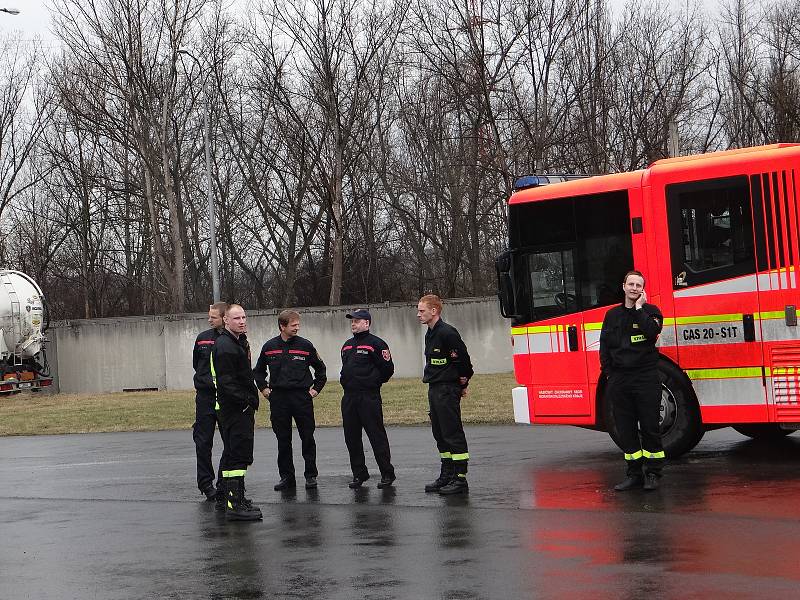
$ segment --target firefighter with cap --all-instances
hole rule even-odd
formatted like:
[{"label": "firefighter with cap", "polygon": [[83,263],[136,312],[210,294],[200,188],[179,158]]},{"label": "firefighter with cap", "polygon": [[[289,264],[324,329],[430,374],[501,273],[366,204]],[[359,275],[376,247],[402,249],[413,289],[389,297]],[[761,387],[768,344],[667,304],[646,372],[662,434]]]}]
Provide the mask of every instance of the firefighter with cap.
[{"label": "firefighter with cap", "polygon": [[222,481],[222,467],[224,456],[220,458],[220,467],[217,472],[217,484],[215,489],[214,482],[215,475],[212,463],[212,454],[214,433],[218,423],[215,409],[216,393],[210,369],[211,353],[217,339],[224,327],[223,317],[228,307],[227,302],[217,302],[208,308],[208,322],[211,328],[200,333],[195,340],[193,351],[193,367],[195,372],[193,380],[196,393],[195,403],[196,417],[193,427],[193,439],[196,447],[197,483],[199,489],[209,501],[216,500],[218,510],[224,510],[224,495]]},{"label": "firefighter with cap", "polygon": [[258,391],[253,380],[249,342],[246,336],[247,327],[245,311],[239,304],[231,304],[223,318],[225,327],[216,340],[211,357],[211,372],[215,383],[218,415],[224,447],[223,480],[226,520],[254,521],[262,519],[262,512],[245,497],[245,477],[248,467],[253,463],[253,452],[255,413],[259,406]]},{"label": "firefighter with cap", "polygon": [[628,271],[623,280],[624,302],[608,311],[603,321],[600,338],[600,359],[602,372],[608,377],[605,393],[612,404],[614,425],[622,447],[626,464],[626,478],[613,488],[619,492],[641,487],[647,490],[657,490],[665,457],[662,445],[659,422],[661,399],[661,385],[657,368],[659,357],[656,342],[662,329],[663,317],[658,307],[647,303],[644,276],[638,271]]},{"label": "firefighter with cap", "polygon": [[442,303],[437,295],[425,295],[418,302],[418,320],[427,327],[425,338],[425,362],[423,382],[429,384],[428,395],[432,432],[440,454],[441,468],[439,478],[424,487],[426,492],[437,492],[443,495],[461,494],[469,491],[466,477],[469,455],[461,417],[461,398],[466,394],[469,381],[474,373],[466,346],[457,330],[441,319]]},{"label": "firefighter with cap", "polygon": [[381,474],[381,479],[377,486],[381,489],[391,487],[396,478],[391,459],[388,437],[384,426],[380,388],[394,374],[394,366],[389,348],[385,341],[370,332],[372,317],[366,309],[357,309],[347,314],[353,336],[342,345],[341,352],[342,367],[339,379],[344,392],[341,405],[345,442],[348,450],[353,478],[348,485],[353,489],[359,488],[370,477],[366,464],[361,430],[366,432]]},{"label": "firefighter with cap", "polygon": [[292,420],[294,419],[300,439],[305,466],[305,489],[317,489],[316,445],[314,438],[315,424],[313,400],[322,390],[327,380],[326,367],[312,343],[298,334],[300,327],[300,314],[293,310],[284,310],[278,316],[279,335],[267,341],[262,348],[253,375],[259,390],[269,400],[271,425],[278,444],[278,465],[280,480],[274,487],[275,491],[291,490],[296,487],[295,471],[292,453]]}]

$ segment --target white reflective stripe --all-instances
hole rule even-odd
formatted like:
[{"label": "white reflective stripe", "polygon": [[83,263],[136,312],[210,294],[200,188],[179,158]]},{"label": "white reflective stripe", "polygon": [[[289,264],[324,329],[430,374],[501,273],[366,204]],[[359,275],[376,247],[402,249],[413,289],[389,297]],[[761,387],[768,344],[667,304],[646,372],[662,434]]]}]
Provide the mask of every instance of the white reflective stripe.
[{"label": "white reflective stripe", "polygon": [[787,287],[792,288],[796,288],[797,286],[795,273],[792,269],[788,274],[784,268],[780,272],[774,271],[768,274],[760,274],[758,277],[758,284],[761,291],[786,289]]},{"label": "white reflective stripe", "polygon": [[598,330],[590,330],[585,332],[585,347],[587,351],[599,351],[600,335],[601,332]]},{"label": "white reflective stripe", "polygon": [[[732,344],[745,343],[743,323],[740,319],[736,321],[712,321],[705,323],[700,323],[684,325],[680,324],[676,326],[678,345],[683,346],[722,344],[728,345]],[[756,341],[761,341],[761,334],[760,329],[756,327],[755,331]]]},{"label": "white reflective stripe", "polygon": [[783,319],[769,319],[761,321],[761,332],[764,341],[800,340],[800,328],[787,326]]},{"label": "white reflective stripe", "polygon": [[515,423],[521,423],[530,424],[530,416],[527,387],[514,387],[512,390],[512,398]]},{"label": "white reflective stripe", "polygon": [[529,354],[528,343],[528,336],[524,334],[522,335],[513,335],[513,355],[524,354]]},{"label": "white reflective stripe", "polygon": [[723,406],[762,405],[765,401],[765,390],[760,376],[752,378],[712,379],[697,379],[692,381],[700,406]]},{"label": "white reflective stripe", "polygon": [[677,289],[673,291],[674,298],[698,297],[711,295],[753,292],[757,291],[757,282],[755,274],[745,276],[723,281],[700,285],[685,289]]},{"label": "white reflective stripe", "polygon": [[547,353],[551,353],[555,351],[552,345],[551,334],[549,333],[537,333],[535,334],[528,334],[528,342],[529,352],[532,354]]},{"label": "white reflective stripe", "polygon": [[676,346],[676,335],[674,327],[670,326],[665,326],[662,330],[656,342],[656,347],[672,347]]}]

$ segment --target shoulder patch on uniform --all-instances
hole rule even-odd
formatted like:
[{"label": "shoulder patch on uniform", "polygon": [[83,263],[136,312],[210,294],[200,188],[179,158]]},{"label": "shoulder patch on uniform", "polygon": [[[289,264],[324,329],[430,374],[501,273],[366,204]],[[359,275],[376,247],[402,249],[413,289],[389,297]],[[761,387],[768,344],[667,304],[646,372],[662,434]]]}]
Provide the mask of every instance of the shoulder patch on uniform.
[{"label": "shoulder patch on uniform", "polygon": [[391,355],[389,349],[383,349],[381,353],[382,356],[385,361],[390,361],[391,359]]}]

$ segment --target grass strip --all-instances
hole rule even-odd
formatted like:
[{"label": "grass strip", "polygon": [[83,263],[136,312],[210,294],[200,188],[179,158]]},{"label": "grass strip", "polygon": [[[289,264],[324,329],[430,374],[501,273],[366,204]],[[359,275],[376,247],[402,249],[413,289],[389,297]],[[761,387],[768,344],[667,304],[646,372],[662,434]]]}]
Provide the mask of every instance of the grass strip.
[{"label": "grass strip", "polygon": [[[194,391],[158,391],[154,392],[126,392],[99,394],[58,394],[24,393],[13,396],[0,396],[0,436],[132,431],[146,431],[191,429],[194,419]],[[462,401],[462,417],[465,423],[482,424],[504,424],[513,422],[513,411],[511,401],[511,390],[516,384],[512,373],[475,375],[471,383],[468,394]],[[408,425],[428,423],[427,386],[415,379],[393,379],[382,388],[384,417],[386,425]],[[330,381],[315,402],[315,415],[318,426],[341,426],[340,405],[342,390],[338,382]],[[269,426],[268,403],[262,399],[262,407],[257,416],[257,427]]]}]

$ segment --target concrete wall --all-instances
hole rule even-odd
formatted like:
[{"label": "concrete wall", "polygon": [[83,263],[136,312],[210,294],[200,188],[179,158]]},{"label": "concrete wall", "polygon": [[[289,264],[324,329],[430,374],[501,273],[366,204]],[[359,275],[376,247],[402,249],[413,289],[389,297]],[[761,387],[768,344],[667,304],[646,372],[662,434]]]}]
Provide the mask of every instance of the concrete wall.
[{"label": "concrete wall", "polygon": [[[57,375],[58,389],[62,392],[108,392],[134,388],[191,389],[193,372],[191,363],[194,338],[199,332],[208,328],[205,314],[186,314],[56,322],[47,333],[51,341],[48,352],[52,372]],[[509,322],[500,317],[496,298],[453,299],[444,306],[443,318],[459,330],[469,349],[476,372],[481,373],[507,372],[512,370]],[[368,306],[373,318],[372,331],[387,341],[393,354],[397,377],[420,377],[422,372],[425,328],[417,322],[415,303],[392,303]],[[299,308],[301,315],[300,335],[312,340],[328,368],[328,379],[337,379],[341,366],[339,354],[342,343],[351,336],[346,314],[350,307]],[[256,352],[267,339],[278,334],[276,310],[266,311],[248,311],[248,337]]]}]

